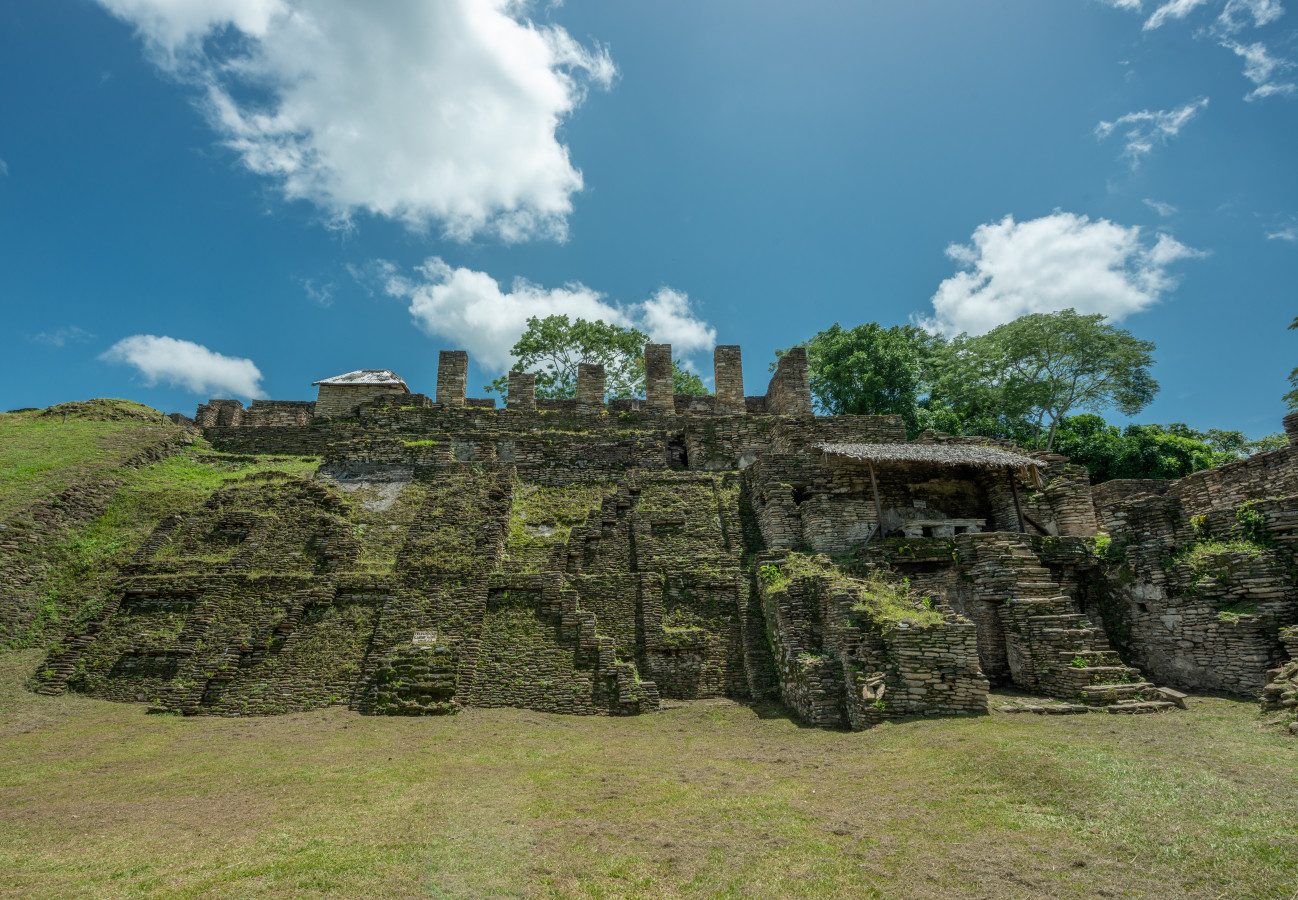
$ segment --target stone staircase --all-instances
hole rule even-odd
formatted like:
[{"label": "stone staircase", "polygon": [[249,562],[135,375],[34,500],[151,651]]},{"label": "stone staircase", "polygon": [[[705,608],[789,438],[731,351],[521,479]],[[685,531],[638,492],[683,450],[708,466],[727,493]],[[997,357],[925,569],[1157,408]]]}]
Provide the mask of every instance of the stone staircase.
[{"label": "stone staircase", "polygon": [[1125,665],[1109,645],[1105,636],[1083,615],[1073,599],[1063,594],[1024,536],[998,533],[972,536],[968,541],[976,560],[969,571],[982,597],[999,603],[998,616],[1003,632],[1012,680],[1017,687],[1073,702],[1080,707],[1102,707],[1113,713],[1151,713],[1180,705],[1180,695],[1160,689],[1148,682],[1138,670]]}]

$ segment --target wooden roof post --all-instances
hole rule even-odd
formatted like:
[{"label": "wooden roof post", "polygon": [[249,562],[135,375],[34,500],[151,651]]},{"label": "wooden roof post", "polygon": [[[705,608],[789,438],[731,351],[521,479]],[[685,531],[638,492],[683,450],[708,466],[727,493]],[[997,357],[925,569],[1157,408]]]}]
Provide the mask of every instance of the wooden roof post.
[{"label": "wooden roof post", "polygon": [[877,515],[876,530],[880,538],[883,539],[883,513],[873,465],[872,461],[867,461],[869,468],[873,493]]},{"label": "wooden roof post", "polygon": [[1025,533],[1024,516],[1020,501],[1017,485],[1017,481],[1012,468],[1007,467],[1006,471],[1009,478],[1017,517],[1019,533]]}]

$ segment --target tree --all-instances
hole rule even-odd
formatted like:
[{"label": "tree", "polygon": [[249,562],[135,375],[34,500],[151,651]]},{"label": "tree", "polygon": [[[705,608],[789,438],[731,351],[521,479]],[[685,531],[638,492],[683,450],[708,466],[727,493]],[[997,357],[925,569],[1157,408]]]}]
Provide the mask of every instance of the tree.
[{"label": "tree", "polygon": [[[606,395],[616,400],[644,394],[644,348],[649,336],[633,328],[582,319],[570,320],[567,315],[552,315],[544,318],[532,317],[527,320],[527,329],[511,349],[513,370],[536,372],[536,397],[541,398],[572,398],[576,396],[577,369],[580,362],[604,365]],[[699,377],[674,360],[673,379],[677,393],[707,393]],[[488,392],[507,393],[508,376],[501,376],[483,388]]]},{"label": "tree", "polygon": [[1025,420],[1034,446],[1047,448],[1052,449],[1060,421],[1074,410],[1098,411],[1111,406],[1130,416],[1149,405],[1159,388],[1149,372],[1154,345],[1106,322],[1103,315],[1081,315],[1070,309],[1057,312],[1027,315],[977,337],[962,335],[952,341],[935,392],[967,412]]},{"label": "tree", "polygon": [[1056,450],[1087,468],[1092,482],[1097,483],[1117,478],[1151,478],[1174,479],[1236,459],[1236,451],[1216,448],[1208,436],[1181,423],[1132,425],[1121,428],[1107,424],[1099,415],[1085,414],[1067,418],[1061,422],[1056,434]]},{"label": "tree", "polygon": [[706,396],[710,393],[698,375],[685,368],[678,359],[673,359],[673,390],[675,394],[695,396]]},{"label": "tree", "polygon": [[[830,415],[901,415],[912,435],[922,428],[921,398],[927,389],[930,366],[942,339],[911,325],[884,327],[875,321],[846,330],[837,323],[804,342],[813,397],[820,410]],[[779,350],[777,358],[787,351]]]}]

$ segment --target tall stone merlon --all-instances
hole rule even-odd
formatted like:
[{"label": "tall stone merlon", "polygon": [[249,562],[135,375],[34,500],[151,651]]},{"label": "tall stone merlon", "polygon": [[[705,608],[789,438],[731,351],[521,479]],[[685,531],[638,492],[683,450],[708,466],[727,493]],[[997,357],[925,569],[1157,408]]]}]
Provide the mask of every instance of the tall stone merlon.
[{"label": "tall stone merlon", "polygon": [[806,350],[802,347],[792,347],[779,360],[777,369],[770,381],[766,395],[766,410],[767,414],[803,417],[814,416],[811,395]]},{"label": "tall stone merlon", "polygon": [[675,414],[673,369],[671,344],[650,344],[645,346],[646,409],[667,414]]},{"label": "tall stone merlon", "polygon": [[508,391],[506,400],[508,409],[527,410],[536,410],[536,374],[512,371],[508,375]]},{"label": "tall stone merlon", "polygon": [[746,410],[740,349],[739,345],[718,345],[714,351],[715,410],[716,414],[744,414]]},{"label": "tall stone merlon", "polygon": [[468,360],[467,351],[440,351],[439,357],[436,392],[436,403],[445,406],[461,407],[465,406]]},{"label": "tall stone merlon", "polygon": [[1298,445],[1298,412],[1293,412],[1285,416],[1283,420],[1283,427],[1287,436],[1290,445]]},{"label": "tall stone merlon", "polygon": [[596,413],[603,412],[605,408],[605,368],[602,364],[584,363],[579,363],[577,371],[576,399],[578,412]]}]

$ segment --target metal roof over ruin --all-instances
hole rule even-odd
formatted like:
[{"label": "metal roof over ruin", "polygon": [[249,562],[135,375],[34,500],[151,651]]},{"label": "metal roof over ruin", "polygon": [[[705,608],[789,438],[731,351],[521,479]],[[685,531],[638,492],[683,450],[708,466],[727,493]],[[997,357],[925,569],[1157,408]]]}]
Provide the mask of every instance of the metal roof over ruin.
[{"label": "metal roof over ruin", "polygon": [[312,386],[327,385],[397,385],[404,390],[409,390],[403,379],[393,371],[384,369],[377,370],[357,370],[340,375],[314,382]]},{"label": "metal roof over ruin", "polygon": [[1044,464],[1032,458],[990,446],[963,444],[869,443],[819,443],[812,446],[827,454],[872,462],[914,462],[956,466],[960,465],[987,468],[1039,468]]}]

